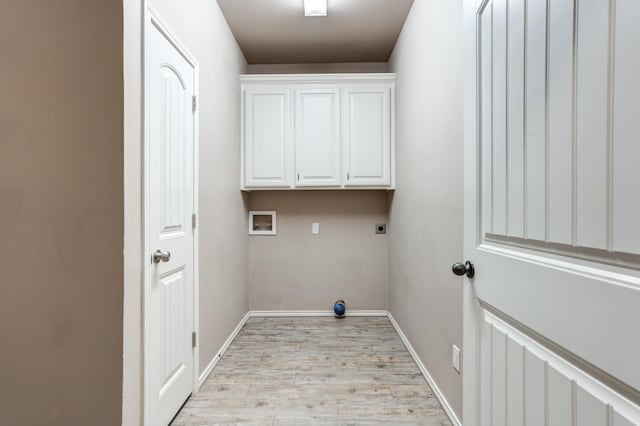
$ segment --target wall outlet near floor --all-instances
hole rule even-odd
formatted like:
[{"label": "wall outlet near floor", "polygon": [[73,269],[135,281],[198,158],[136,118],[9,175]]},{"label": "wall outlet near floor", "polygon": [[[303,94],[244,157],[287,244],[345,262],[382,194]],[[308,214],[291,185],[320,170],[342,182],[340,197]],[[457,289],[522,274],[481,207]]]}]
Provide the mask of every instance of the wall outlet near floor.
[{"label": "wall outlet near floor", "polygon": [[376,224],[375,233],[378,234],[386,234],[386,224]]},{"label": "wall outlet near floor", "polygon": [[312,234],[319,234],[319,223],[312,223]]},{"label": "wall outlet near floor", "polygon": [[452,345],[452,361],[453,367],[459,374],[460,372],[460,350],[456,345]]}]

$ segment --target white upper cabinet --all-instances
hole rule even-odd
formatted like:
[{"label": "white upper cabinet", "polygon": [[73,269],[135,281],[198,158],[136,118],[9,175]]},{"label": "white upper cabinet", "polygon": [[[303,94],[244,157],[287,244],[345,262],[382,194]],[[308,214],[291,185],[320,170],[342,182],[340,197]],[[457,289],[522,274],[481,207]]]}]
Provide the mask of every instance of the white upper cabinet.
[{"label": "white upper cabinet", "polygon": [[343,137],[345,186],[391,186],[391,106],[390,102],[391,88],[387,86],[373,86],[365,88],[344,89],[343,101],[344,105],[344,132]]},{"label": "white upper cabinet", "polygon": [[261,88],[247,88],[244,92],[243,130],[244,138],[244,177],[244,186],[255,188],[286,188],[293,185],[293,142],[291,112],[292,97],[290,89],[281,87]]},{"label": "white upper cabinet", "polygon": [[311,186],[332,187],[341,185],[341,164],[340,117],[339,90],[335,89],[296,89],[295,94],[295,139],[296,161],[296,186]]},{"label": "white upper cabinet", "polygon": [[311,75],[241,75],[243,107],[242,112],[242,190],[283,189],[394,189],[395,182],[394,147],[394,74],[315,74]]}]

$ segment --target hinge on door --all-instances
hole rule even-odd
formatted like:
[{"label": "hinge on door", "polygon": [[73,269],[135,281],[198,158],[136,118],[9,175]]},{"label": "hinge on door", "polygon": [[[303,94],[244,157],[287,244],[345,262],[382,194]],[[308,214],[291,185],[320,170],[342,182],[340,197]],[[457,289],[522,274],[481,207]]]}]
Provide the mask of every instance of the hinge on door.
[{"label": "hinge on door", "polygon": [[194,113],[197,109],[197,98],[194,94],[192,97],[192,110]]},{"label": "hinge on door", "polygon": [[195,229],[196,227],[197,221],[197,217],[196,213],[192,213],[192,229]]},{"label": "hinge on door", "polygon": [[192,333],[192,347],[195,348],[197,344],[197,335],[195,331],[193,332]]},{"label": "hinge on door", "polygon": [[347,172],[347,179],[349,182],[350,178],[350,174],[351,173]]}]

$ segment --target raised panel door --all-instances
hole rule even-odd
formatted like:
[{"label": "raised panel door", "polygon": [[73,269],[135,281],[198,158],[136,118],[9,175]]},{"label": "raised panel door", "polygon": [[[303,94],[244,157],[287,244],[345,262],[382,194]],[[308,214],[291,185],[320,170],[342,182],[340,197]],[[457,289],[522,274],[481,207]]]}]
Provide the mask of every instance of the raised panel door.
[{"label": "raised panel door", "polygon": [[[147,408],[147,425],[168,425],[193,390],[194,368],[194,350],[191,337],[194,329],[194,234],[190,219],[194,210],[194,168],[195,122],[192,100],[195,90],[195,66],[184,57],[164,31],[151,22],[148,31],[147,93],[148,195],[147,230],[150,253],[148,258],[149,278],[145,302],[146,318],[145,333],[147,353],[145,357]],[[157,250],[165,254],[163,260],[151,261],[151,254]]]},{"label": "raised panel door", "polygon": [[465,425],[529,424],[572,425],[640,424],[640,373],[636,361],[640,356],[637,325],[640,320],[640,250],[637,220],[640,203],[637,190],[638,119],[637,97],[640,32],[636,23],[640,16],[639,2],[631,0],[530,0],[523,5],[509,0],[465,0],[465,258],[476,264],[476,277],[464,280],[464,358],[463,393]]}]

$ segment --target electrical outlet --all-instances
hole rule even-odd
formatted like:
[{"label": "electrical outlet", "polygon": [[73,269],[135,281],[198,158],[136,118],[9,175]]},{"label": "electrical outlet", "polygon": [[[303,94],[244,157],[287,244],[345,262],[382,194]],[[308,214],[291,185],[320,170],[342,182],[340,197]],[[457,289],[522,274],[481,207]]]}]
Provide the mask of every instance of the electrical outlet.
[{"label": "electrical outlet", "polygon": [[312,223],[312,234],[319,234],[320,230],[319,229],[319,223]]},{"label": "electrical outlet", "polygon": [[452,359],[453,367],[459,374],[460,372],[460,350],[456,345],[452,345]]},{"label": "electrical outlet", "polygon": [[386,234],[386,224],[376,224],[375,233],[378,234]]}]

